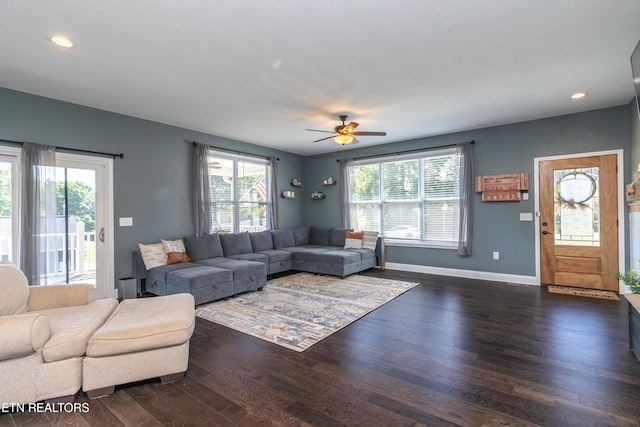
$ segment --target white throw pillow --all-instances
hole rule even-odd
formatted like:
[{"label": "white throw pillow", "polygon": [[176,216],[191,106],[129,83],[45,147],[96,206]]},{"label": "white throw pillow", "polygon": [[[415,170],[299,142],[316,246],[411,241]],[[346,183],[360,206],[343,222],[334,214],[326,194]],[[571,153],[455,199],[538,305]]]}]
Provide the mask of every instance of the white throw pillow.
[{"label": "white throw pillow", "polygon": [[367,249],[369,249],[375,251],[377,244],[378,235],[379,233],[378,232],[368,231],[364,231],[364,233],[362,243],[362,248]]},{"label": "white throw pillow", "polygon": [[344,249],[361,249],[362,247],[363,239],[345,238],[345,242]]},{"label": "white throw pillow", "polygon": [[167,264],[167,255],[165,251],[162,243],[158,243],[154,244],[138,244],[141,254],[146,270],[149,270],[153,268]]},{"label": "white throw pillow", "polygon": [[181,239],[177,240],[170,241],[166,240],[161,240],[163,247],[165,252],[169,253],[170,252],[186,252],[185,246],[184,245],[184,241]]}]

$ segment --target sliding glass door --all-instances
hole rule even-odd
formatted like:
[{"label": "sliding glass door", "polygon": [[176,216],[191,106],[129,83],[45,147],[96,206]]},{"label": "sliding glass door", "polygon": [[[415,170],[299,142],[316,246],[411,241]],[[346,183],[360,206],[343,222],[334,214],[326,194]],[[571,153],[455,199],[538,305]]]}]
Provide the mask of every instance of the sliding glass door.
[{"label": "sliding glass door", "polygon": [[[56,209],[55,218],[42,219],[55,222],[47,227],[46,243],[42,246],[37,258],[42,267],[39,282],[31,285],[49,285],[71,283],[92,283],[96,288],[99,297],[111,295],[114,281],[113,274],[113,234],[111,230],[113,222],[112,207],[112,159],[90,156],[56,153],[55,177],[50,184],[55,185],[56,201]],[[0,260],[18,262],[18,229],[17,220],[20,206],[17,189],[19,185],[18,174],[20,150],[15,150],[15,156],[3,148],[0,152]]]}]

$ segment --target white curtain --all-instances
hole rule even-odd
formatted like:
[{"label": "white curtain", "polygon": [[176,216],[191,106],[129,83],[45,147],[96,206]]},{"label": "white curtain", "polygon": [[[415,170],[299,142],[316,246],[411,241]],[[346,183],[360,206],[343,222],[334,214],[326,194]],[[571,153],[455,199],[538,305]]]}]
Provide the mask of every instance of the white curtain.
[{"label": "white curtain", "polygon": [[275,157],[269,157],[270,167],[270,175],[269,179],[270,193],[269,217],[270,221],[269,228],[275,230],[279,228],[278,200],[278,193],[279,195],[277,179],[278,173],[278,159]]},{"label": "white curtain", "polygon": [[196,236],[199,236],[211,233],[212,226],[211,211],[211,195],[209,175],[208,152],[208,146],[201,144],[194,143],[193,168],[193,208]]},{"label": "white curtain", "polygon": [[459,169],[460,173],[459,182],[459,198],[460,216],[458,246],[458,254],[462,256],[471,256],[472,248],[471,242],[473,225],[473,183],[474,179],[473,174],[472,143],[468,142],[458,145],[457,150],[459,157]]},{"label": "white curtain", "polygon": [[51,146],[28,143],[24,143],[22,148],[21,183],[21,209],[19,230],[20,236],[19,255],[19,266],[26,276],[30,285],[46,284],[46,274],[57,272],[58,254],[56,242],[57,223],[56,206],[56,184],[55,147]]}]

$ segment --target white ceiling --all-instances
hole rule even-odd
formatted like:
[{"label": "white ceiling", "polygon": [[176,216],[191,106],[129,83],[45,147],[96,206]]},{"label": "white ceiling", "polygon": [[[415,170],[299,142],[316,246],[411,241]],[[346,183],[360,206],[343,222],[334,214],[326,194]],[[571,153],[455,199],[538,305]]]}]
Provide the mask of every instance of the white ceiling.
[{"label": "white ceiling", "polygon": [[[1,0],[0,5],[0,86],[305,155],[339,150],[339,146],[329,140],[314,144],[310,142],[327,134],[308,132],[304,128],[332,130],[339,123],[337,114],[346,114],[365,131],[387,131],[387,137],[360,137],[360,147],[626,104],[634,97],[629,57],[640,37],[640,0],[319,0],[309,1],[291,0]],[[47,37],[60,32],[75,40],[77,48],[65,51],[48,42]],[[586,91],[590,94],[581,101],[568,99],[575,91]]]}]

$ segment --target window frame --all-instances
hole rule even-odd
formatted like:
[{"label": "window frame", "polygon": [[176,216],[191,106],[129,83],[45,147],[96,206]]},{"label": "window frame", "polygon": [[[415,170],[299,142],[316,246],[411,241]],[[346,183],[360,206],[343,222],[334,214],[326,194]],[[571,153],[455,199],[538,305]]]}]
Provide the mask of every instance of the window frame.
[{"label": "window frame", "polygon": [[[377,165],[378,171],[378,200],[353,201],[351,181],[348,182],[348,200],[346,208],[350,219],[352,219],[352,205],[377,205],[379,226],[377,231],[385,238],[385,243],[390,246],[422,247],[455,250],[458,246],[458,236],[456,235],[451,241],[430,239],[423,238],[425,234],[425,207],[429,199],[425,196],[424,159],[449,155],[454,156],[459,164],[460,153],[456,147],[439,148],[403,154],[395,154],[383,156],[378,156],[368,159],[355,159],[346,174],[349,181],[353,174],[351,168],[368,165]],[[418,159],[418,199],[394,200],[386,200],[384,189],[384,165]],[[418,226],[419,238],[385,237],[385,204],[390,205],[399,203],[417,203],[419,210]],[[458,213],[455,228],[459,228],[460,206],[458,206]],[[457,192],[450,197],[453,201],[459,198]],[[357,222],[351,221],[352,224]]]},{"label": "window frame", "polygon": [[[247,230],[250,231],[262,231],[272,229],[271,206],[274,202],[274,196],[271,191],[271,167],[269,159],[262,157],[236,153],[230,153],[208,148],[209,177],[211,188],[211,204],[208,208],[211,212],[211,232],[216,233],[224,230],[228,232],[235,233],[241,232],[241,205],[252,204],[263,207],[265,213],[263,230]],[[244,162],[252,164],[264,166],[264,173],[266,202],[262,202],[246,201],[238,200],[239,188],[239,162]],[[232,168],[231,199],[223,200],[216,200],[213,186],[211,170],[211,164],[218,160],[228,162],[232,162]],[[216,225],[216,219],[213,211],[215,204],[231,206],[231,229]],[[256,186],[254,185],[250,191]]]}]

